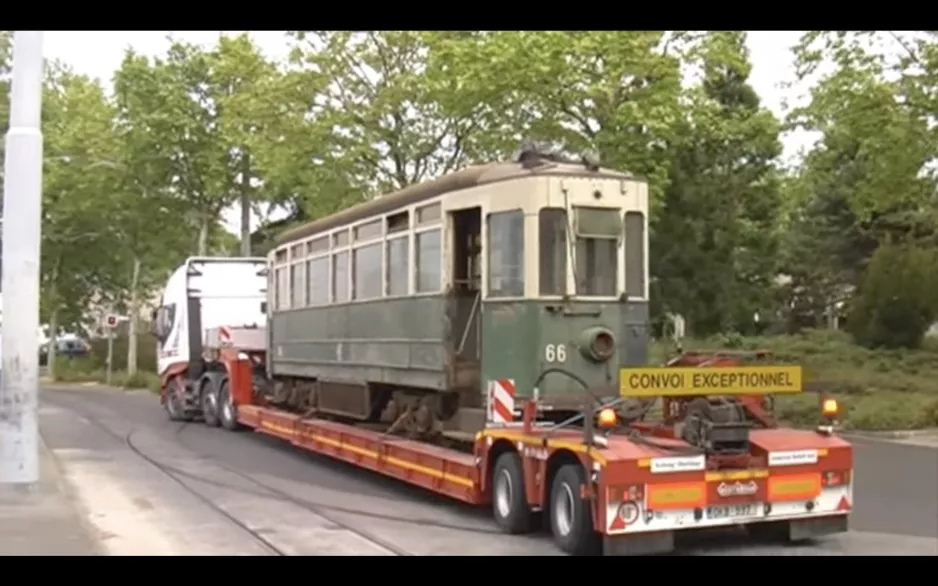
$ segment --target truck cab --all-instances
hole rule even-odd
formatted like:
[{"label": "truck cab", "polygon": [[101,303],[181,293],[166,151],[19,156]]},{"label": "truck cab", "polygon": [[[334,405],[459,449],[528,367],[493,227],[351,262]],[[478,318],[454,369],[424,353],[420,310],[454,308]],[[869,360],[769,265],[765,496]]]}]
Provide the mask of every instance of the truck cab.
[{"label": "truck cab", "polygon": [[173,272],[166,283],[159,306],[152,312],[151,333],[157,338],[157,369],[162,381],[162,402],[166,405],[167,388],[180,389],[185,410],[197,410],[198,402],[196,383],[206,371],[204,356],[206,332],[226,328],[263,328],[266,324],[267,280],[267,262],[265,258],[242,257],[225,258],[191,257]]}]

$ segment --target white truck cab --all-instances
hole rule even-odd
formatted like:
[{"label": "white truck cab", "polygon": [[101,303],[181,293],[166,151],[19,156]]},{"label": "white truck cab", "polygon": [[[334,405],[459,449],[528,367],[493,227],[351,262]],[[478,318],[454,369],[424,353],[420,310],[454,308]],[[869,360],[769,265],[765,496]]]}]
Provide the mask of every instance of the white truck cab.
[{"label": "white truck cab", "polygon": [[202,353],[207,331],[219,328],[264,328],[266,324],[267,282],[267,259],[259,257],[190,257],[172,273],[167,282],[159,306],[152,314],[152,332],[157,340],[157,368],[159,376],[187,372],[193,380],[201,375]]}]

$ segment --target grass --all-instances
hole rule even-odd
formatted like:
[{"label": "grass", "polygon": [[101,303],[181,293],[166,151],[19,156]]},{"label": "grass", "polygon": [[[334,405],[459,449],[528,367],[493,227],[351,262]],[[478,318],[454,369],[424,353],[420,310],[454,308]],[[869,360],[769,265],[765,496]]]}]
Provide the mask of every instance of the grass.
[{"label": "grass", "polygon": [[[843,409],[842,423],[846,429],[869,430],[915,429],[938,427],[938,340],[928,339],[924,348],[917,350],[870,350],[853,344],[847,334],[831,331],[810,331],[799,335],[764,337],[720,336],[704,340],[687,340],[684,344],[685,349],[762,349],[772,351],[776,363],[799,364],[804,367],[806,386],[811,391],[821,391],[838,399]],[[776,409],[782,419],[794,425],[812,425],[816,423],[819,409],[817,393],[808,392],[803,394],[776,397]],[[59,360],[56,365],[56,380],[63,382],[105,382],[105,373],[100,360],[90,358],[75,360]],[[112,372],[112,384],[120,387],[159,390],[159,379],[153,371],[140,370],[130,378],[123,369]],[[662,363],[674,350],[674,345],[654,344],[651,350],[653,363]]]},{"label": "grass", "polygon": [[[82,359],[66,360],[62,359],[56,362],[55,380],[59,382],[74,383],[82,383],[91,382],[105,384],[107,379],[106,371],[94,361],[89,359]],[[127,389],[147,389],[153,391],[159,391],[160,383],[159,377],[153,372],[141,370],[130,376],[123,370],[113,370],[111,378],[111,385]]]},{"label": "grass", "polygon": [[[720,336],[705,340],[685,341],[685,349],[710,349],[771,350],[774,355],[774,362],[803,365],[806,387],[810,391],[820,391],[839,399],[843,410],[843,424],[846,429],[865,430],[917,429],[938,426],[938,340],[928,340],[924,348],[917,350],[871,350],[853,344],[847,334],[833,331],[810,331],[799,335],[745,338],[738,336]],[[811,425],[817,421],[818,398],[815,392],[808,392],[800,395],[777,397],[776,408],[781,418],[794,424]],[[668,346],[656,345],[652,352],[657,363],[663,361],[669,350]]]}]

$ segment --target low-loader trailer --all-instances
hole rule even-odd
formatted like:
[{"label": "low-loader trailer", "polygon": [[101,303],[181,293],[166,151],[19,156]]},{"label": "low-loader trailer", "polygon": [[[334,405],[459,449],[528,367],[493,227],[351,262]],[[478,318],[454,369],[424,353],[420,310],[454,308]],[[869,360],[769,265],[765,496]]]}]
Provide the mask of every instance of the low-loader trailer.
[{"label": "low-loader trailer", "polygon": [[[379,429],[338,416],[291,412],[275,404],[277,381],[266,374],[269,334],[261,323],[267,305],[265,259],[222,259],[192,258],[175,273],[154,316],[154,332],[161,339],[162,401],[172,420],[201,420],[234,431],[246,429],[283,439],[297,447],[338,459],[476,506],[490,506],[497,525],[506,533],[517,534],[535,530],[537,513],[548,522],[558,548],[572,554],[636,555],[671,551],[676,532],[733,525],[776,530],[784,539],[799,540],[847,530],[847,519],[853,504],[853,462],[851,445],[833,433],[838,406],[832,399],[819,399],[819,426],[810,430],[779,428],[767,406],[767,394],[801,391],[801,368],[758,364],[766,355],[738,353],[684,353],[663,367],[620,369],[620,398],[602,402],[585,395],[582,412],[557,423],[540,410],[536,391],[521,404],[519,416],[508,422],[491,422],[465,441],[403,437],[389,427]],[[511,380],[498,380],[488,388],[493,402],[498,394],[519,395]],[[190,355],[190,342],[198,347],[199,356]]]},{"label": "low-loader trailer", "polygon": [[762,353],[682,353],[664,366],[649,368],[648,188],[642,178],[600,167],[594,155],[575,160],[530,144],[512,161],[473,166],[368,201],[283,233],[266,258],[191,258],[172,274],[153,318],[164,405],[171,418],[254,430],[474,505],[490,505],[497,525],[509,534],[531,531],[538,516],[548,521],[558,547],[569,553],[631,554],[669,551],[677,531],[733,525],[780,529],[790,540],[846,530],[852,502],[852,447],[834,434],[837,402],[819,395],[817,429],[781,429],[773,416],[772,395],[802,392],[801,367],[772,364]]}]

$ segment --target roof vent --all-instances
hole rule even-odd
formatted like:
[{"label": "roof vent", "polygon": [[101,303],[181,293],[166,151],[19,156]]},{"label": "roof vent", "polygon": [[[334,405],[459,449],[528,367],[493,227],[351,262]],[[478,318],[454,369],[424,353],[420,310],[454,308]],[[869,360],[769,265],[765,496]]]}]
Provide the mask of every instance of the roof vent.
[{"label": "roof vent", "polygon": [[536,141],[525,141],[513,157],[514,162],[520,163],[524,169],[531,169],[550,164],[581,164],[591,171],[599,170],[600,160],[599,155],[596,151],[590,150],[585,151],[577,158],[566,153],[563,145]]}]

